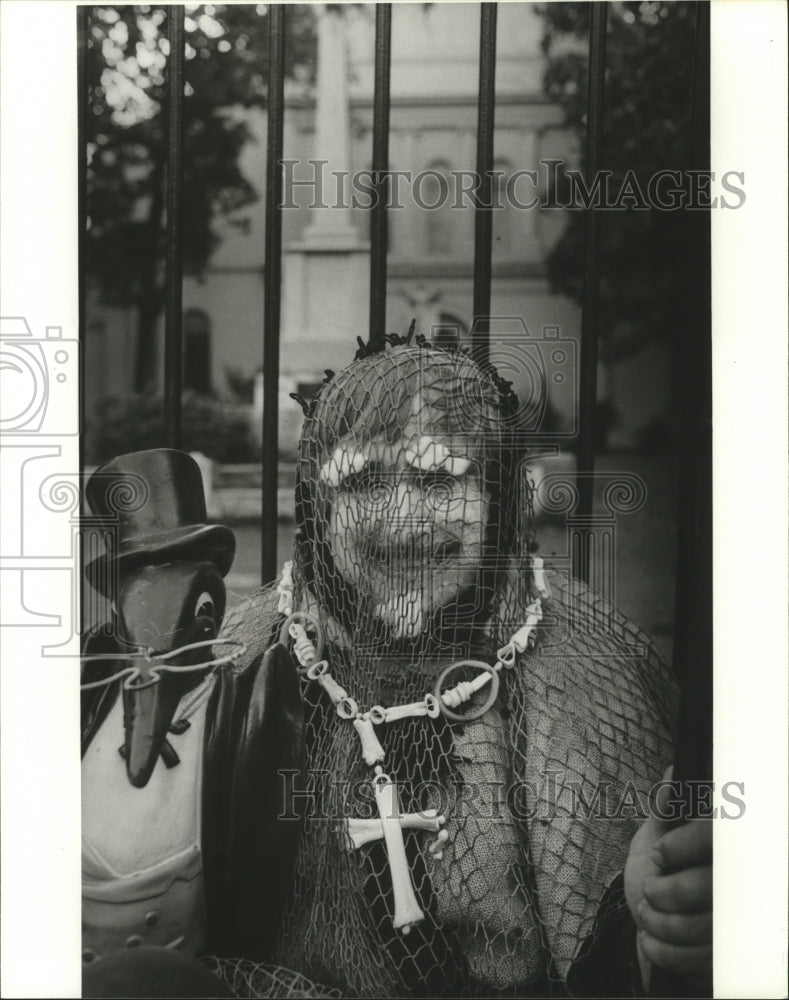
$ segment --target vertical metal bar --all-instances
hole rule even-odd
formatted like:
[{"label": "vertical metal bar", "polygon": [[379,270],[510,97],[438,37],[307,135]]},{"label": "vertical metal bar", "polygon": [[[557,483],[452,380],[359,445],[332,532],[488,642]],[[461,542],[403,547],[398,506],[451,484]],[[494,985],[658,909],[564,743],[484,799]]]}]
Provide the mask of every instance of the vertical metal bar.
[{"label": "vertical metal bar", "polygon": [[284,124],[284,109],[285,5],[271,4],[268,8],[268,138],[265,207],[266,212],[264,290],[263,370],[262,483],[261,579],[264,584],[275,579],[277,572],[277,554],[278,420],[279,344],[280,332],[282,220],[280,206],[282,199],[282,167]]},{"label": "vertical metal bar", "polygon": [[387,208],[389,157],[391,33],[392,10],[390,2],[376,5],[375,77],[374,90],[372,170],[374,179],[375,201],[371,210],[370,235],[371,242],[370,257],[370,293],[369,340],[373,350],[383,350],[386,324],[387,263],[388,221]]},{"label": "vertical metal bar", "polygon": [[482,364],[489,359],[489,338],[492,266],[492,179],[494,144],[497,5],[493,3],[481,3],[477,144],[477,203],[475,209],[475,247],[473,289],[474,342],[472,347],[473,356]]},{"label": "vertical metal bar", "polygon": [[87,200],[87,107],[88,103],[87,82],[88,6],[78,6],[76,10],[77,48],[77,199],[78,232],[77,237],[78,259],[78,321],[79,367],[78,377],[79,389],[79,470],[84,468],[86,392],[85,388],[86,280]]},{"label": "vertical metal bar", "polygon": [[[680,386],[682,434],[678,467],[679,483],[677,579],[673,659],[681,682],[682,692],[673,774],[687,818],[698,815],[703,795],[690,796],[690,783],[710,782],[712,778],[713,570],[712,533],[712,354],[711,331],[711,213],[688,210],[686,216],[689,257],[696,265],[687,272],[687,288],[679,290],[678,299],[687,303],[691,314],[687,332],[681,343]],[[693,131],[690,156],[690,169],[710,170],[710,2],[696,2],[693,84]],[[693,991],[690,981],[655,968],[650,983],[650,995],[664,997],[709,995],[710,982]]]},{"label": "vertical metal bar", "polygon": [[[579,500],[577,514],[581,517],[591,517],[593,505],[593,479],[596,439],[595,427],[597,383],[599,312],[599,261],[601,216],[599,211],[591,204],[586,210],[586,217],[580,358],[579,425],[577,464]],[[586,181],[590,186],[600,168],[603,136],[607,9],[608,3],[597,0],[591,4],[589,47],[586,155],[585,159]],[[579,569],[579,578],[588,583],[588,560],[582,560]]]},{"label": "vertical metal bar", "polygon": [[[79,421],[78,458],[80,474],[85,470],[85,429],[86,396],[85,375],[86,333],[86,263],[87,217],[87,113],[88,103],[87,70],[88,20],[89,7],[80,5],[76,11],[77,49],[77,216],[78,227],[77,240],[78,264],[78,417]],[[80,571],[78,580],[79,604],[79,627],[82,634],[88,620],[86,616],[86,589],[83,575]],[[85,533],[80,529],[78,536],[79,566],[85,566]]]},{"label": "vertical metal bar", "polygon": [[[688,336],[683,338],[681,371],[682,439],[680,443],[677,578],[677,600],[675,610],[674,666],[683,683],[683,708],[690,724],[680,726],[675,765],[675,778],[710,778],[712,689],[712,392],[710,212],[687,211],[688,238],[695,267],[688,277],[688,293],[684,298],[693,312]],[[692,169],[710,170],[709,120],[710,26],[709,2],[696,3],[696,40],[694,60]]]},{"label": "vertical metal bar", "polygon": [[168,27],[169,53],[167,71],[167,120],[166,221],[166,260],[164,393],[165,430],[168,447],[180,448],[181,428],[182,345],[182,202],[183,180],[183,111],[184,89],[184,8],[181,4],[168,7]]}]

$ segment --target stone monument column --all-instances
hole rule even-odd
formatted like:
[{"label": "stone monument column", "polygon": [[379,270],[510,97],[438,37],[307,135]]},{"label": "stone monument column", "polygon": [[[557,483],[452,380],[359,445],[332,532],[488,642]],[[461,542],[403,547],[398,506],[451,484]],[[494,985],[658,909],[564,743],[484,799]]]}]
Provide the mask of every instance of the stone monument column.
[{"label": "stone monument column", "polygon": [[314,168],[308,163],[298,164],[297,171],[303,177],[322,170],[322,205],[307,210],[310,217],[300,239],[284,248],[282,371],[303,372],[312,369],[321,374],[324,367],[345,364],[352,356],[357,335],[367,338],[369,292],[368,239],[362,238],[354,224],[349,177],[344,177],[344,197],[338,199],[337,173],[355,170],[351,146],[348,79],[348,31],[353,29],[353,19],[337,5],[323,4],[317,8],[317,84],[314,136],[311,159],[326,162]]}]

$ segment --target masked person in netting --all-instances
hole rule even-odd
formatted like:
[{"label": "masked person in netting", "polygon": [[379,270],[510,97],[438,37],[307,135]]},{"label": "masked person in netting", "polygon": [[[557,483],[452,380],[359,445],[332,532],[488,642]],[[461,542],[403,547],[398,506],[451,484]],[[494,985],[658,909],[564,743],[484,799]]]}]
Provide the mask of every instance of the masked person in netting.
[{"label": "masked person in netting", "polygon": [[[354,996],[630,995],[642,989],[652,960],[684,972],[698,972],[709,960],[709,873],[705,834],[681,835],[659,893],[644,900],[647,875],[660,883],[660,866],[648,857],[664,828],[652,818],[642,826],[650,793],[671,760],[675,696],[673,677],[645,635],[578,583],[547,579],[533,539],[529,466],[512,445],[517,400],[495,373],[463,355],[389,337],[390,347],[377,354],[362,348],[349,368],[329,378],[307,413],[299,448],[294,559],[274,592],[264,591],[230,614],[224,635],[242,639],[253,656],[273,640],[286,646],[301,677],[305,707],[306,785],[287,790],[304,815],[294,881],[273,959],[326,988]],[[646,929],[637,946],[637,924]]]}]

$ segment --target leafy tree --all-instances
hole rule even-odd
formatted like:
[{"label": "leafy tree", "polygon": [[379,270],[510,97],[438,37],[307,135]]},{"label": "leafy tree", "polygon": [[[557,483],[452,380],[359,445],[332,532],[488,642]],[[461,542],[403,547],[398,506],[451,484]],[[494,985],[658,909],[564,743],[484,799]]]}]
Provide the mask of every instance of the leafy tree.
[{"label": "leafy tree", "polygon": [[[662,170],[686,170],[691,163],[694,26],[694,4],[681,0],[676,2],[609,2],[608,15],[602,168],[612,171],[609,189],[615,200],[629,174],[647,203],[649,179]],[[693,291],[692,276],[698,263],[690,258],[687,212],[637,206],[639,194],[622,202],[624,210],[604,212],[601,225],[600,288],[601,359],[610,361],[637,353],[645,344],[659,340],[674,346],[673,339],[685,336],[694,310],[688,307]],[[543,51],[548,61],[543,80],[545,93],[563,108],[566,124],[576,131],[583,147],[586,131],[589,3],[543,3],[537,7],[544,21]],[[568,211],[566,227],[548,258],[549,277],[554,289],[581,302],[585,220],[583,211]],[[569,197],[566,185],[558,196]]]},{"label": "leafy tree", "polygon": [[[168,7],[118,5],[89,7],[87,64],[88,90],[87,140],[88,172],[88,234],[86,254],[87,273],[106,304],[135,307],[137,314],[136,389],[149,387],[153,374],[154,331],[164,303],[164,278],[166,134],[165,120]],[[267,61],[266,5],[186,5],[186,41],[184,127],[183,235],[184,273],[200,274],[218,243],[216,221],[257,200],[258,194],[238,168],[238,157],[250,134],[241,109],[265,105]],[[288,8],[286,47],[289,76],[310,79],[315,61],[313,14],[308,5],[294,5]]]},{"label": "leafy tree", "polygon": [[[90,464],[98,464],[122,453],[159,447],[165,438],[164,402],[161,396],[146,392],[133,397],[106,396],[97,402],[94,420],[88,430],[86,444],[87,459]],[[186,390],[182,399],[183,422],[181,448],[186,451],[199,451],[218,462],[227,463],[259,461],[260,450],[255,441],[246,415],[238,405],[220,402]]]}]

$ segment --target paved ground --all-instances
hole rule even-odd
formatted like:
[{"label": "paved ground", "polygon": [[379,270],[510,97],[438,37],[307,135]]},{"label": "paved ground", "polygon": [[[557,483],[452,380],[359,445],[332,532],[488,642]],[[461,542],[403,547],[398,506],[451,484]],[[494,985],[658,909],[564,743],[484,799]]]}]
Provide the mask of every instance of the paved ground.
[{"label": "paved ground", "polygon": [[[651,634],[659,648],[669,658],[671,654],[674,611],[674,581],[676,558],[676,486],[671,458],[624,455],[608,455],[600,458],[597,469],[602,473],[624,472],[640,477],[646,489],[646,502],[636,513],[616,515],[616,541],[614,559],[616,601],[621,610]],[[260,584],[260,539],[257,525],[251,521],[232,525],[237,537],[237,557],[227,580],[230,605],[235,604]],[[551,554],[559,560],[567,553],[567,527],[562,517],[542,517],[537,521],[537,534],[541,552],[550,564]],[[278,532],[278,564],[291,557],[292,523],[281,523]]]}]

